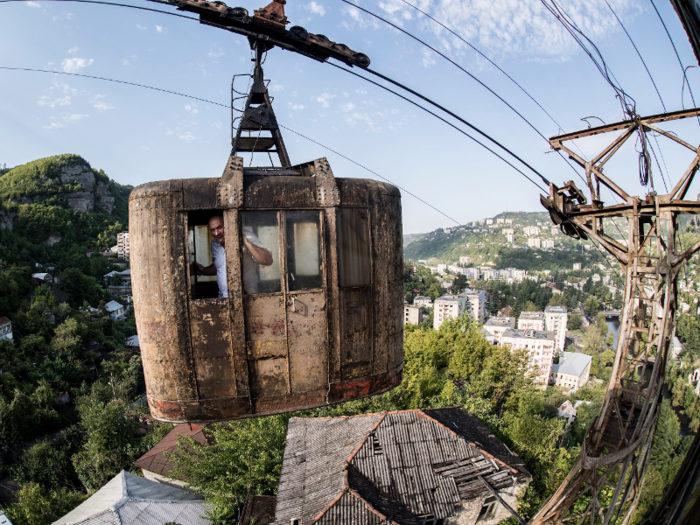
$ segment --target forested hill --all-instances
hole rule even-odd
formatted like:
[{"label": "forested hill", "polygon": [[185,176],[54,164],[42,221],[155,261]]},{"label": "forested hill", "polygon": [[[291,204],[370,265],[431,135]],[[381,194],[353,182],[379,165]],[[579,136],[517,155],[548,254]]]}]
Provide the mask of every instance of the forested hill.
[{"label": "forested hill", "polygon": [[89,248],[102,249],[114,244],[116,232],[128,229],[128,197],[132,187],[121,185],[111,179],[101,170],[93,169],[87,161],[78,155],[66,154],[37,160],[0,172],[0,262],[7,264],[27,264],[31,262],[58,263],[72,254],[83,253]]},{"label": "forested hill", "polygon": [[[565,236],[552,224],[547,212],[505,212],[490,218],[455,227],[440,229],[424,234],[414,234],[404,240],[404,251],[405,259],[415,261],[424,260],[432,264],[457,262],[461,256],[470,256],[473,264],[478,265],[493,263],[498,269],[512,267],[535,270],[554,270],[564,268],[570,268],[573,263],[579,262],[585,265],[593,260],[597,261],[598,257],[594,250],[583,253],[582,243]],[[541,239],[554,241],[554,249],[544,249],[528,248],[528,240],[531,236],[525,234],[524,230],[526,226],[539,227],[539,233],[533,236]],[[513,230],[514,242],[508,244],[504,230]]]}]

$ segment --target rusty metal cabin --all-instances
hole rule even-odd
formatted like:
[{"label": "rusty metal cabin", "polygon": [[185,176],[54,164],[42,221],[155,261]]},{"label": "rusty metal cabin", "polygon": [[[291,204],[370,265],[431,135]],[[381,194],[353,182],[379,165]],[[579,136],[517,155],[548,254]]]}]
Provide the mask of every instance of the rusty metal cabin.
[{"label": "rusty metal cabin", "polygon": [[[157,419],[174,422],[224,420],[298,410],[355,399],[387,391],[402,382],[402,351],[403,261],[400,193],[394,186],[371,180],[335,178],[325,158],[293,168],[243,168],[241,157],[231,156],[223,177],[162,181],[142,185],[133,190],[129,200],[132,277],[136,317],[151,415]],[[224,219],[228,297],[218,297],[216,278],[205,279],[189,270],[196,261],[206,266],[211,260],[208,218],[220,214]],[[241,236],[252,233],[274,254],[272,266],[248,266]]]}]

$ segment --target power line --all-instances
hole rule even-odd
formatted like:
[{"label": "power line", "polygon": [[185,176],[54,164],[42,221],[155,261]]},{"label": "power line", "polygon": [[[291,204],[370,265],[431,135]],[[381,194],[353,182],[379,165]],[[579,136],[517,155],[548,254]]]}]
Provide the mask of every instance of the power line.
[{"label": "power line", "polygon": [[[0,0],[0,3],[19,2],[39,1],[54,2],[68,2],[92,4],[103,5],[109,5],[121,7],[126,7],[146,11],[154,12],[178,17],[196,21],[199,22],[198,18],[156,9],[113,2],[107,2],[95,0]],[[167,2],[162,2],[158,0],[148,0],[169,5]]]},{"label": "power line", "polygon": [[[496,152],[457,126],[440,116],[405,96],[353,71],[329,62],[328,64],[364,80],[401,98],[435,117],[463,134],[493,154],[511,167],[531,182],[542,191],[548,192],[539,185],[521,170]],[[450,111],[411,89],[376,72],[368,70],[372,73],[386,80],[437,107],[473,129],[474,129],[491,140],[538,174],[548,185],[550,182],[516,155],[496,141]]]}]

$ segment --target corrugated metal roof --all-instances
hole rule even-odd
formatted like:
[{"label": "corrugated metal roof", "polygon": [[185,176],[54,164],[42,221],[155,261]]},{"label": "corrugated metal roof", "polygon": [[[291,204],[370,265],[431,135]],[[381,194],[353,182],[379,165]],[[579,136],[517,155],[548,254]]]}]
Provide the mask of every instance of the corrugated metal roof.
[{"label": "corrugated metal roof", "polygon": [[402,411],[341,418],[307,419],[293,418],[290,423],[278,493],[275,524],[286,525],[299,518],[301,525],[313,523],[383,524],[385,520],[408,525],[420,523],[419,517],[429,515],[442,519],[453,515],[461,501],[486,496],[487,490],[478,477],[483,476],[496,490],[532,480],[521,459],[510,452],[482,422],[459,408],[453,407],[444,409]]},{"label": "corrugated metal roof", "polygon": [[12,524],[9,519],[3,512],[4,511],[0,510],[0,525],[12,525]]},{"label": "corrugated metal roof", "polygon": [[576,352],[563,352],[559,359],[559,365],[552,365],[552,373],[557,373],[575,376],[578,377],[582,375],[585,369],[592,362],[592,356]]},{"label": "corrugated metal roof", "polygon": [[202,496],[182,489],[144,479],[123,471],[86,501],[51,525],[159,525],[170,522],[186,523],[190,525],[207,525],[211,523],[203,517],[211,506],[205,504]]}]

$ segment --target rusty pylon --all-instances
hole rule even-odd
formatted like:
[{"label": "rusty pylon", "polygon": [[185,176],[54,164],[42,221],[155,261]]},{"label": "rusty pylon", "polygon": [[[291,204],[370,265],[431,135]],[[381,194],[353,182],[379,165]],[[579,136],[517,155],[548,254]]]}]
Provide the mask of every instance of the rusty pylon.
[{"label": "rusty pylon", "polygon": [[[590,427],[581,449],[581,456],[561,486],[531,521],[530,525],[540,525],[556,523],[628,524],[639,498],[658,416],[670,342],[676,322],[677,292],[677,277],[683,263],[700,249],[700,242],[683,250],[678,241],[678,217],[682,214],[700,214],[700,202],[685,199],[700,163],[700,149],[670,133],[658,128],[656,124],[700,115],[700,108],[619,122],[551,138],[550,142],[553,149],[565,151],[576,162],[584,167],[590,200],[571,181],[561,189],[550,183],[550,196],[540,198],[553,220],[568,235],[596,242],[620,262],[625,275],[625,293],[620,329],[611,377],[601,411]],[[637,136],[646,141],[646,133],[654,133],[673,141],[691,151],[695,158],[670,193],[662,195],[652,192],[643,197],[631,196],[603,173],[603,167],[620,149],[630,137]],[[570,141],[620,130],[621,134],[591,161],[586,161],[564,144]],[[604,228],[604,219],[615,219],[626,224],[622,240],[616,240]],[[622,204],[604,205],[601,195],[601,184],[622,200]]]}]

